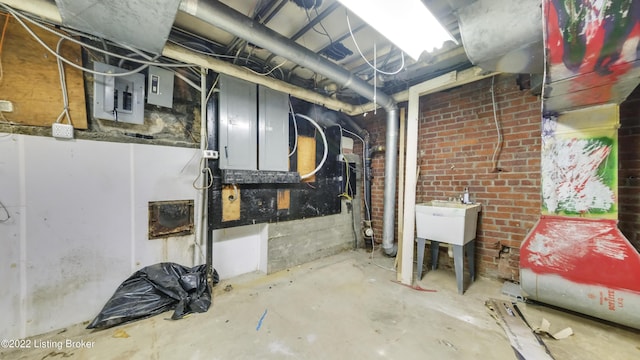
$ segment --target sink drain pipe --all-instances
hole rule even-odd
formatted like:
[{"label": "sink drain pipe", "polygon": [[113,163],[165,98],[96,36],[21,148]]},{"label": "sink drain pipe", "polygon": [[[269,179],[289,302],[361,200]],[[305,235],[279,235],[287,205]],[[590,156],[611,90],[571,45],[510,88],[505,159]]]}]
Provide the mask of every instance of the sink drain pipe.
[{"label": "sink drain pipe", "polygon": [[294,42],[254,20],[217,1],[207,0],[183,0],[179,9],[184,12],[240,38],[244,39],[292,62],[307,68],[324,76],[370,100],[375,100],[386,112],[387,120],[384,194],[383,233],[382,246],[386,255],[395,256],[397,252],[397,246],[394,241],[396,175],[398,155],[397,151],[399,126],[398,121],[398,109],[394,100],[389,96],[378,91],[374,91],[374,87],[327,59]]}]

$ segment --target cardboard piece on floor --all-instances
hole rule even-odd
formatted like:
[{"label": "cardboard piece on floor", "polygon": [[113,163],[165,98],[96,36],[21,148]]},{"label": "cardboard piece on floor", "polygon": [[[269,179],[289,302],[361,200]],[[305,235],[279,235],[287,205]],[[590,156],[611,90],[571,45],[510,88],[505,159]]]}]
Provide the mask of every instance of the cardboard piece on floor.
[{"label": "cardboard piece on floor", "polygon": [[573,335],[573,331],[571,327],[568,327],[555,333],[550,333],[550,329],[551,323],[546,319],[542,317],[541,325],[534,330],[535,334],[546,335],[556,340],[561,340]]},{"label": "cardboard piece on floor", "polygon": [[518,359],[531,360],[552,360],[554,359],[540,338],[532,330],[522,316],[516,305],[510,302],[497,299],[489,299],[485,304],[493,316],[505,331],[512,347],[514,350]]}]

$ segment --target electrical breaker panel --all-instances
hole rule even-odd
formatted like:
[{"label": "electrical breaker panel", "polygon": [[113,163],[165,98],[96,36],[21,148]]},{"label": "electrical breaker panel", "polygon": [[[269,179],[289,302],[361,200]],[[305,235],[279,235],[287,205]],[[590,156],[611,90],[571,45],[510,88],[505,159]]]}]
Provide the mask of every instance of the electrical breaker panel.
[{"label": "electrical breaker panel", "polygon": [[289,165],[288,157],[289,147],[289,108],[288,103],[289,99],[287,94],[270,89],[263,86],[259,86],[258,91],[258,104],[259,109],[258,122],[259,129],[258,134],[259,149],[258,154],[258,170],[283,171],[289,171]]},{"label": "electrical breaker panel", "polygon": [[[121,122],[140,124],[144,124],[145,75],[136,73],[124,76],[94,75],[94,89],[93,116],[96,118]],[[127,70],[95,61],[94,66],[94,70],[104,74],[114,74],[127,72]]]},{"label": "electrical breaker panel", "polygon": [[248,170],[257,170],[257,89],[255,84],[225,75],[220,75],[219,120],[219,169]]}]

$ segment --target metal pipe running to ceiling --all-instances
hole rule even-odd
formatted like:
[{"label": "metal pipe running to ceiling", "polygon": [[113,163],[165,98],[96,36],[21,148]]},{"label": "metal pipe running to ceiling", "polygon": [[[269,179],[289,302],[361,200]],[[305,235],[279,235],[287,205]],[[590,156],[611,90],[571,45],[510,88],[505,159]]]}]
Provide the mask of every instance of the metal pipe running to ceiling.
[{"label": "metal pipe running to ceiling", "polygon": [[398,108],[393,98],[383,93],[374,90],[373,86],[355,76],[347,70],[339,66],[306,48],[294,42],[254,20],[217,1],[207,0],[183,0],[179,9],[201,20],[270,51],[286,59],[334,80],[341,85],[349,88],[367,99],[374,100],[386,111],[387,119],[384,196],[383,229],[382,247],[388,256],[396,256],[398,246],[394,244],[395,202],[398,136],[399,129],[398,120]]}]

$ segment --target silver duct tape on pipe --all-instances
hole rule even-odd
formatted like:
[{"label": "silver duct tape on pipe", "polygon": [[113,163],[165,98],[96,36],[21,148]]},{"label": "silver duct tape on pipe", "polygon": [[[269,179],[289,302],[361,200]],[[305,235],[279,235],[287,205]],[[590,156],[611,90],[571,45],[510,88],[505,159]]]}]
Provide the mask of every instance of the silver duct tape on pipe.
[{"label": "silver duct tape on pipe", "polygon": [[387,123],[384,198],[383,231],[383,249],[387,255],[395,256],[397,248],[394,244],[395,203],[396,176],[397,168],[398,124],[398,114],[396,104],[392,98],[384,93],[376,92],[371,85],[355,76],[345,69],[302,46],[294,42],[254,20],[217,1],[206,0],[184,0],[180,6],[180,10],[208,23],[276,54],[331,79],[368,99],[373,100],[375,95],[377,103],[384,108],[387,114]]}]

